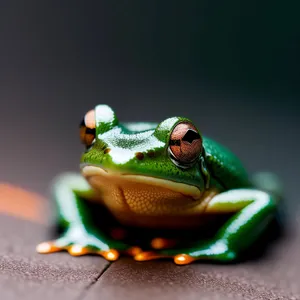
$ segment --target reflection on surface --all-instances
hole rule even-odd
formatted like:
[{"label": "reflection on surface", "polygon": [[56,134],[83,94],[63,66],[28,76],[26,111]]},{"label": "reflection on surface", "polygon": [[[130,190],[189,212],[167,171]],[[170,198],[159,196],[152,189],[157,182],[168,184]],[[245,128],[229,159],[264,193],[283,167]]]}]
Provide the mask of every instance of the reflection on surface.
[{"label": "reflection on surface", "polygon": [[39,223],[46,223],[47,219],[43,218],[44,215],[43,210],[43,198],[37,194],[27,191],[17,186],[5,183],[0,183],[0,213],[17,217],[21,219],[24,219]]}]

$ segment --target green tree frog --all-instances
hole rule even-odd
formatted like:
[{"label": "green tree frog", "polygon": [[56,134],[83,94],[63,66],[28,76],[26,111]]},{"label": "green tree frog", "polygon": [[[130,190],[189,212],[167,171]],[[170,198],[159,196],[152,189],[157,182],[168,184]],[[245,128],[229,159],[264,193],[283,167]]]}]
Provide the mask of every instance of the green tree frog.
[{"label": "green tree frog", "polygon": [[[114,111],[108,105],[98,105],[84,116],[80,129],[80,137],[85,146],[80,165],[81,173],[65,173],[54,180],[52,187],[53,196],[57,209],[57,221],[62,231],[58,239],[42,243],[37,246],[38,253],[49,253],[64,250],[75,256],[92,253],[100,255],[110,261],[115,261],[121,255],[130,255],[137,261],[144,261],[161,258],[170,258],[178,265],[188,264],[196,260],[207,260],[227,262],[235,260],[258,238],[274,218],[278,200],[275,193],[254,184],[237,157],[225,147],[213,140],[202,135],[192,121],[183,117],[174,117],[166,119],[159,124],[149,123],[119,123]],[[267,182],[263,176],[259,183]]]}]

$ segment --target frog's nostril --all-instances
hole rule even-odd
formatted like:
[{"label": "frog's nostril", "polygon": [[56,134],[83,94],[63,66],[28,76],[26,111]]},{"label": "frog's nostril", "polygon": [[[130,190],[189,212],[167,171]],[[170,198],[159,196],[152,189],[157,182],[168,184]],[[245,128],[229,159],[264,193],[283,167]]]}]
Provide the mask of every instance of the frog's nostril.
[{"label": "frog's nostril", "polygon": [[104,154],[108,154],[111,150],[110,148],[106,148],[104,151]]},{"label": "frog's nostril", "polygon": [[141,152],[137,152],[135,155],[137,159],[142,160],[144,159],[144,154]]}]

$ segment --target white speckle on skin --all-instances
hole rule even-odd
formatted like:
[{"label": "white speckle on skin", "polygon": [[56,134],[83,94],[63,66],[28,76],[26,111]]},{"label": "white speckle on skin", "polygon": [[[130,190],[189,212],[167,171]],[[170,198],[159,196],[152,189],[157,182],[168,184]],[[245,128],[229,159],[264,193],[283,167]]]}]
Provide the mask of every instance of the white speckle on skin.
[{"label": "white speckle on skin", "polygon": [[154,131],[150,130],[146,132],[134,134],[122,134],[120,128],[116,128],[104,133],[98,135],[98,138],[105,141],[111,150],[109,154],[111,157],[113,162],[117,164],[124,164],[128,162],[135,157],[136,152],[146,152],[149,150],[153,150],[153,148],[157,148],[164,147],[165,144],[152,135]]},{"label": "white speckle on skin", "polygon": [[133,158],[134,158],[135,154],[130,150],[129,149],[125,149],[117,147],[115,147],[110,151],[110,155],[114,163],[119,164],[124,164]]},{"label": "white speckle on skin", "polygon": [[150,130],[156,127],[157,125],[157,124],[149,122],[143,122],[139,123],[125,123],[126,128],[132,131],[141,131]]}]

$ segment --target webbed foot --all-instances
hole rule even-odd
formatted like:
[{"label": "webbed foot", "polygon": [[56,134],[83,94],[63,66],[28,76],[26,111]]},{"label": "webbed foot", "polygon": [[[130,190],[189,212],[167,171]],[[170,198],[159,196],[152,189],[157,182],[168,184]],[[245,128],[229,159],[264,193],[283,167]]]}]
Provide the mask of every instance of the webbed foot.
[{"label": "webbed foot", "polygon": [[218,241],[203,245],[202,245],[189,249],[171,249],[159,251],[147,251],[141,252],[134,256],[135,261],[144,261],[167,258],[173,259],[174,263],[178,265],[184,265],[189,264],[197,260],[209,260],[223,262],[228,262],[233,260],[236,258],[236,254],[228,248],[226,244],[221,241]]},{"label": "webbed foot", "polygon": [[139,261],[147,261],[161,259],[173,259],[176,264],[180,265],[189,264],[196,260],[194,258],[187,254],[176,254],[178,255],[164,253],[160,253],[156,251],[143,251],[134,256],[134,260]]},{"label": "webbed foot", "polygon": [[55,241],[50,241],[44,242],[39,244],[36,249],[38,253],[45,254],[57,252],[67,250],[70,255],[75,256],[79,256],[87,254],[98,254],[102,256],[107,260],[110,261],[114,261],[118,259],[120,255],[119,251],[115,249],[110,249],[106,251],[99,250],[95,250],[92,248],[88,246],[83,246],[79,244],[73,244],[62,246],[58,246],[57,241],[58,240],[53,240]]},{"label": "webbed foot", "polygon": [[[61,237],[55,240],[44,242],[40,244],[36,247],[37,252],[43,254],[52,253],[62,251],[68,251],[69,254],[73,256],[79,256],[87,254],[96,254],[100,255],[109,261],[114,261],[118,259],[121,252],[128,251],[132,248],[130,246],[118,241],[113,240],[109,241],[108,240],[92,234],[90,234],[81,229],[75,228],[69,230]],[[134,253],[135,254],[139,253],[136,250]]]}]

